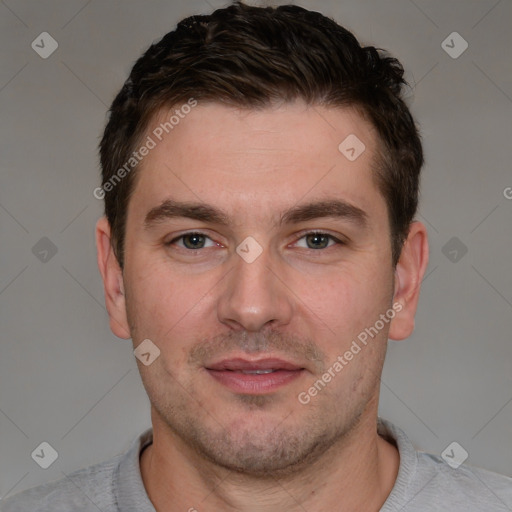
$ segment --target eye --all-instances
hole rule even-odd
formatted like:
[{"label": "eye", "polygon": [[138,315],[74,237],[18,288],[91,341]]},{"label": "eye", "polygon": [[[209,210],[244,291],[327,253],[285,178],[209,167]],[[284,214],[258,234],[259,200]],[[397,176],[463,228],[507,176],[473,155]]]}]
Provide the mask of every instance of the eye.
[{"label": "eye", "polygon": [[[191,250],[195,250],[218,246],[220,247],[219,243],[213,241],[210,237],[203,233],[199,232],[189,232],[181,235],[164,244],[167,246],[176,245],[182,249]],[[330,234],[318,231],[313,231],[304,234],[295,244],[300,247],[313,250],[325,249],[335,245],[343,245],[344,242]],[[304,241],[301,246],[301,241]]]},{"label": "eye", "polygon": [[301,237],[297,243],[301,241],[301,240],[305,240],[305,246],[303,245],[301,246],[309,249],[317,250],[320,249],[325,249],[333,245],[343,245],[343,242],[337,238],[327,233],[315,231],[314,232],[310,232]]},{"label": "eye", "polygon": [[[202,249],[208,247],[219,246],[219,244],[210,239],[207,235],[199,232],[189,232],[181,235],[166,243],[167,246],[173,245],[175,244],[179,247],[186,249],[193,250]],[[208,240],[212,243],[209,246],[205,245]],[[181,244],[176,242],[181,241]]]}]

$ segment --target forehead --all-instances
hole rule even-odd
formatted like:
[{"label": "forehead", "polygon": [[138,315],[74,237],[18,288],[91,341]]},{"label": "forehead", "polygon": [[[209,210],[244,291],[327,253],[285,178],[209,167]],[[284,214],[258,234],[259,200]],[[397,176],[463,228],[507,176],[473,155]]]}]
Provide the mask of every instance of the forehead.
[{"label": "forehead", "polygon": [[146,135],[155,145],[141,163],[132,201],[134,209],[153,207],[170,196],[184,200],[214,204],[225,210],[241,213],[251,209],[254,217],[277,211],[305,199],[309,200],[337,196],[368,211],[385,204],[374,183],[373,169],[377,146],[377,136],[371,125],[354,109],[314,107],[297,102],[259,110],[244,110],[213,103],[199,104],[192,109],[180,110],[179,106],[160,111],[150,124]]}]

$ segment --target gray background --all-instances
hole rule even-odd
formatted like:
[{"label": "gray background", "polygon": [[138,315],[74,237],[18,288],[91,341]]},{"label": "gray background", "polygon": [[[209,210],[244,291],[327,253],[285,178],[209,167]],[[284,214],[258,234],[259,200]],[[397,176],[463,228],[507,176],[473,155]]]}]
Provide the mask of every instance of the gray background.
[{"label": "gray background", "polygon": [[[95,259],[94,226],[103,206],[91,193],[99,184],[96,148],[106,117],[106,110],[139,54],[186,15],[209,12],[225,3],[217,0],[161,1],[4,1],[0,2],[0,64],[1,159],[0,216],[2,256],[0,278],[0,497],[60,477],[79,467],[103,460],[127,448],[137,434],[150,425],[148,401],[139,378],[130,342],[119,340],[109,331],[102,286]],[[331,16],[354,32],[361,40],[390,50],[403,62],[413,88],[409,102],[421,126],[427,159],[422,186],[421,216],[430,231],[431,258],[422,289],[415,333],[405,342],[391,342],[382,382],[381,415],[402,426],[419,448],[439,454],[454,440],[469,452],[468,463],[512,476],[512,295],[511,248],[512,193],[511,150],[512,117],[511,40],[512,1],[508,0],[454,1],[315,1],[296,2]],[[32,451],[45,440],[58,451],[58,460],[44,471],[31,458]],[[49,58],[43,60],[30,45],[45,30],[57,40],[59,47]],[[470,44],[467,50],[454,60],[440,44],[455,30]],[[48,245],[45,236],[57,247],[57,254],[40,252]]]}]

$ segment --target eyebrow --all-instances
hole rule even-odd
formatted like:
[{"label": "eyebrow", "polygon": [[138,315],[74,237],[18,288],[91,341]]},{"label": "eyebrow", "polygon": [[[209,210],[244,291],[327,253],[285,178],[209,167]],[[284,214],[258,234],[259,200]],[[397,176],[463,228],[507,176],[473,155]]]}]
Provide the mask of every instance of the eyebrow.
[{"label": "eyebrow", "polygon": [[[343,219],[353,223],[362,228],[368,227],[368,216],[366,212],[358,207],[342,200],[336,199],[329,199],[297,205],[281,213],[277,225],[292,224],[323,218]],[[149,230],[154,226],[166,220],[177,218],[187,218],[228,227],[230,220],[229,215],[222,210],[208,204],[189,202],[181,202],[170,199],[166,199],[159,205],[151,209],[146,215],[144,221],[145,230]]]}]

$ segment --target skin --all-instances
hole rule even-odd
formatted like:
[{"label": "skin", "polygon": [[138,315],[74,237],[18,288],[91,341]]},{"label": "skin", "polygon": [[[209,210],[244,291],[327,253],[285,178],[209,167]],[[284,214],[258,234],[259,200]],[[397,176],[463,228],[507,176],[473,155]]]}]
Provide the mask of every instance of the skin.
[{"label": "skin", "polygon": [[[96,231],[98,258],[112,330],[120,338],[133,338],[134,347],[148,337],[160,350],[160,356],[148,367],[137,361],[143,382],[150,399],[154,441],[141,455],[141,471],[146,490],[158,512],[197,511],[379,511],[393,487],[399,467],[399,455],[395,446],[378,436],[376,426],[380,378],[388,338],[402,340],[412,333],[421,282],[428,262],[428,246],[425,225],[413,222],[396,269],[392,265],[390,235],[386,204],[373,179],[372,171],[378,138],[370,125],[351,108],[308,107],[299,101],[257,111],[241,110],[213,103],[200,104],[144,158],[127,214],[124,270],[120,269],[111,247],[109,225],[104,217],[98,221]],[[268,395],[235,393],[212,378],[205,368],[213,360],[237,356],[280,357],[306,368],[298,378]],[[277,225],[280,214],[293,206],[332,198],[346,201],[367,213],[365,227],[347,218],[320,217],[297,223]],[[306,406],[298,401],[298,394],[308,390],[366,328],[372,326],[395,303],[402,308]],[[228,216],[228,225],[185,218],[165,218],[148,229],[143,226],[146,213],[166,199],[213,205]],[[338,151],[338,146],[349,134],[356,134],[367,148],[353,163]],[[259,258],[248,264],[235,250],[250,235],[263,248]],[[199,231],[210,238],[199,239],[201,249],[190,249],[191,237],[166,244],[189,231]],[[320,243],[305,234],[315,229],[344,241]],[[162,111],[151,126],[155,126],[170,114]]]}]

